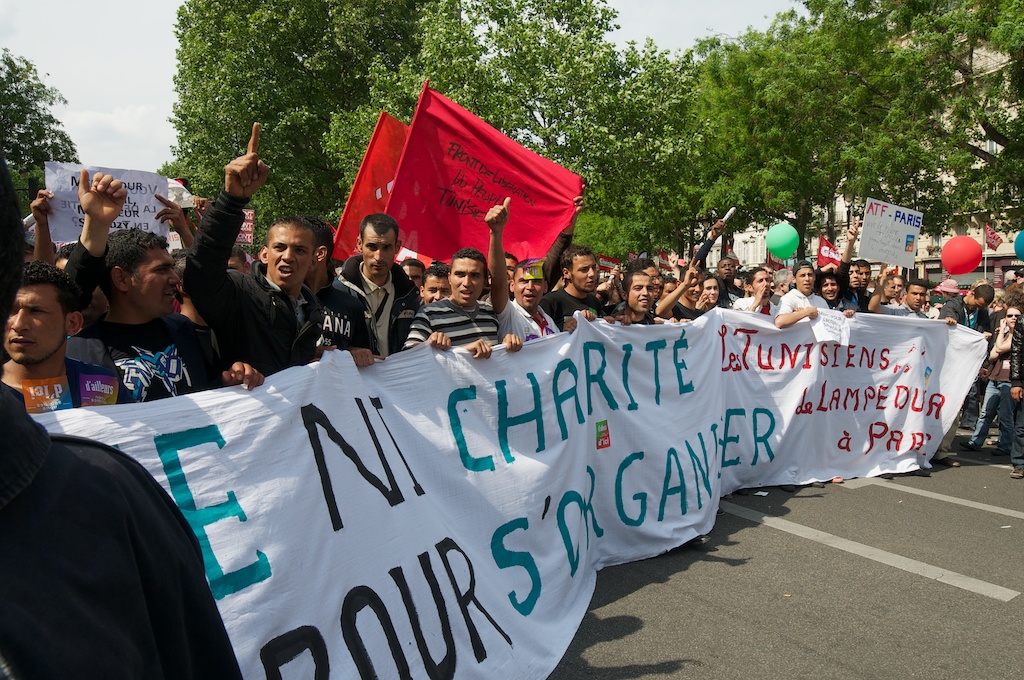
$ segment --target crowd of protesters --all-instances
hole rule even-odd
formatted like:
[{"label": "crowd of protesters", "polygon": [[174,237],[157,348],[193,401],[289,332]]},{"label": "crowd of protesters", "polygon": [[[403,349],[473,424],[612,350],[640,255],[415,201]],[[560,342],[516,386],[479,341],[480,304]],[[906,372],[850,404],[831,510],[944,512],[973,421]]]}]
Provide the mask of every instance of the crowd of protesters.
[{"label": "crowd of protesters", "polygon": [[[517,209],[510,198],[490,209],[483,219],[490,236],[487,253],[466,247],[429,266],[417,259],[395,262],[402,246],[401,225],[389,214],[371,214],[362,218],[355,254],[340,263],[332,260],[334,230],[320,217],[305,215],[280,216],[272,222],[255,263],[236,244],[243,220],[243,208],[268,178],[269,169],[259,156],[259,126],[255,124],[247,152],[226,165],[224,190],[212,200],[195,199],[203,215],[194,235],[183,209],[167,200],[159,216],[181,235],[183,250],[171,257],[165,238],[143,230],[109,230],[125,201],[126,192],[117,178],[81,171],[79,194],[84,220],[80,241],[53,251],[47,230],[48,193],[42,190],[30,207],[38,225],[24,284],[7,325],[3,382],[31,411],[120,402],[141,402],[228,385],[259,386],[269,374],[319,359],[325,351],[347,350],[360,368],[423,343],[440,350],[463,346],[475,358],[487,358],[496,344],[517,352],[524,342],[575,330],[577,321],[628,324],[689,323],[716,307],[763,315],[781,330],[828,309],[845,315],[872,314],[942,320],[987,334],[992,352],[964,405],[960,427],[972,429],[968,448],[984,447],[989,427],[998,419],[997,452],[1012,454],[1013,477],[1024,478],[1024,417],[1018,418],[1024,383],[1020,357],[1024,349],[1024,332],[1014,332],[1024,293],[1011,283],[989,315],[996,296],[989,282],[980,282],[964,295],[951,279],[934,288],[944,302],[930,306],[932,285],[882,265],[874,276],[871,262],[852,259],[860,228],[851,224],[840,264],[817,268],[805,260],[778,271],[762,265],[739,269],[735,257],[722,256],[713,271],[704,267],[726,224],[718,221],[690,262],[667,273],[645,256],[602,274],[594,251],[573,241],[576,218],[584,208],[583,196],[576,198],[574,214],[543,260],[521,260],[503,249],[503,231]],[[949,433],[934,460],[955,467]]]}]

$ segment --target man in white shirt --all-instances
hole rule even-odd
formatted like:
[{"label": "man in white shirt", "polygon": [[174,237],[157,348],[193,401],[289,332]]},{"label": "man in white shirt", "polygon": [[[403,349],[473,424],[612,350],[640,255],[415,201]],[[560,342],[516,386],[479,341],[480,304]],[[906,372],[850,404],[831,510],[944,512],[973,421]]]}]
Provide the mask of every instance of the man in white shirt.
[{"label": "man in white shirt", "polygon": [[541,297],[548,291],[543,272],[543,259],[521,261],[514,268],[511,290],[512,296],[505,308],[498,314],[499,324],[499,335],[503,337],[509,334],[517,335],[525,342],[560,332],[555,322],[540,306]]},{"label": "man in white shirt", "polygon": [[766,315],[774,319],[778,312],[778,306],[771,302],[773,277],[771,273],[763,268],[755,268],[747,272],[745,285],[748,295],[733,302],[732,309],[742,311],[749,311]]},{"label": "man in white shirt", "polygon": [[800,261],[793,268],[795,287],[782,296],[774,323],[780,329],[789,327],[805,318],[816,318],[820,309],[828,309],[828,304],[824,299],[814,293],[815,270],[809,261]]}]

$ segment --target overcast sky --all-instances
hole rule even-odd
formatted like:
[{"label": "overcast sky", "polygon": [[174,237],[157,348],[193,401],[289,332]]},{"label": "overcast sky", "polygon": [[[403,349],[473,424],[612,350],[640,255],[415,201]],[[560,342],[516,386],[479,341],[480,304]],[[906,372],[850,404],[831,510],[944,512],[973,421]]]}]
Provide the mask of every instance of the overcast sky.
[{"label": "overcast sky", "polygon": [[[88,164],[153,171],[169,159],[176,134],[168,120],[175,97],[172,79],[176,64],[174,26],[179,0],[155,0],[107,7],[77,0],[0,0],[0,46],[35,63],[46,84],[57,88],[69,102],[54,111],[77,146],[81,160]],[[703,0],[607,0],[618,12],[621,29],[611,36],[620,44],[633,40],[642,43],[648,35],[664,50],[688,49],[700,37],[717,34],[736,36],[749,27],[765,29],[776,13],[795,7],[793,0],[720,0],[715,4]]]}]

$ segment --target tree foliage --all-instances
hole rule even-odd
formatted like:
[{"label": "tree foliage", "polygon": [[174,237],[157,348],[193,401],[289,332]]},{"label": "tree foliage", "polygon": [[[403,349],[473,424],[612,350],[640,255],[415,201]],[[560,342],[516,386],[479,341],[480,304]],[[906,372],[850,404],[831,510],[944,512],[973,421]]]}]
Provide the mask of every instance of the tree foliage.
[{"label": "tree foliage", "polygon": [[43,176],[43,166],[46,161],[79,162],[75,145],[51,111],[52,107],[66,104],[66,100],[56,89],[45,85],[34,65],[26,59],[15,55],[5,48],[0,56],[0,115],[0,146],[15,177],[26,177],[41,183]]}]

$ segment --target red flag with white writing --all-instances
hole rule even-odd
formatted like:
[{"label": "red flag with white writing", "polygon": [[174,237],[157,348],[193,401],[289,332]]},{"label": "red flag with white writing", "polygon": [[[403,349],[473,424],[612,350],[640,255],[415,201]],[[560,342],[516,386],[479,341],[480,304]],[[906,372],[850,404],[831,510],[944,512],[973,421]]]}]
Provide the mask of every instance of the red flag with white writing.
[{"label": "red flag with white writing", "polygon": [[333,258],[343,260],[356,252],[356,243],[359,232],[359,224],[366,215],[384,212],[395,177],[408,132],[408,126],[383,111],[379,117],[351,190],[335,235]]},{"label": "red flag with white writing", "polygon": [[786,268],[784,261],[777,257],[768,250],[766,257],[766,261],[771,268],[776,271],[781,270]]},{"label": "red flag with white writing", "polygon": [[598,253],[597,256],[599,271],[606,273],[611,272],[613,268],[618,267],[620,263],[618,259]]},{"label": "red flag with white writing", "polygon": [[570,224],[575,208],[573,199],[582,194],[583,183],[580,177],[515,142],[468,111],[424,85],[386,211],[398,221],[404,245],[418,253],[445,260],[461,247],[474,247],[486,253],[488,249],[489,231],[483,220],[488,210],[510,196],[510,219],[503,232],[504,249],[527,259],[544,257],[560,231]]},{"label": "red flag with white writing", "polygon": [[1003,241],[1002,237],[986,222],[985,229],[985,240],[990,249],[996,250]]},{"label": "red flag with white writing", "polygon": [[839,266],[841,263],[841,257],[834,245],[827,239],[823,236],[819,236],[818,246],[817,265],[820,268],[832,264]]}]

